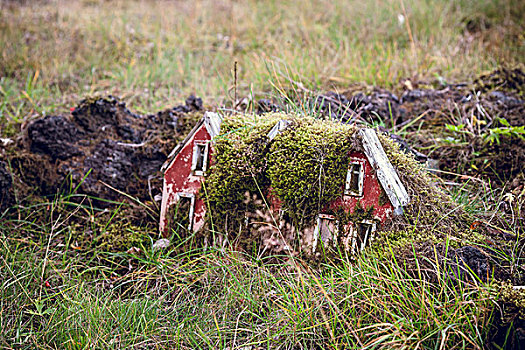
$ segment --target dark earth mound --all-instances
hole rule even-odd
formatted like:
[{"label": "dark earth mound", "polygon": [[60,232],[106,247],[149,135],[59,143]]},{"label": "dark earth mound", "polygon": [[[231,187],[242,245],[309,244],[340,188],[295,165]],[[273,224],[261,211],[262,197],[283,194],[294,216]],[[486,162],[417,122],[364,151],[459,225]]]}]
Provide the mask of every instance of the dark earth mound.
[{"label": "dark earth mound", "polygon": [[[159,170],[171,150],[192,127],[199,118],[203,100],[190,95],[185,104],[154,114],[144,116],[133,113],[127,109],[124,103],[113,97],[84,99],[69,115],[61,116],[48,116],[31,122],[25,129],[24,139],[7,152],[7,158],[21,193],[26,195],[30,193],[40,196],[53,195],[59,191],[65,193],[77,187],[78,193],[86,194],[102,200],[99,204],[103,205],[104,201],[121,199],[120,191],[144,201],[152,200],[161,190],[161,180]],[[0,181],[1,185],[0,198],[4,207],[13,203],[11,187],[12,177],[6,162],[1,162],[0,167]]]},{"label": "dark earth mound", "polygon": [[509,69],[503,68],[479,77],[471,84],[443,84],[434,89],[429,83],[405,81],[404,90],[399,96],[392,92],[384,89],[374,88],[368,91],[363,91],[354,89],[341,93],[332,92],[314,97],[314,108],[323,114],[350,123],[363,123],[376,125],[400,134],[409,142],[417,157],[423,160],[425,155],[437,162],[439,169],[443,171],[482,177],[498,185],[515,182],[512,187],[517,187],[524,180],[523,167],[525,159],[525,73],[520,69]]}]

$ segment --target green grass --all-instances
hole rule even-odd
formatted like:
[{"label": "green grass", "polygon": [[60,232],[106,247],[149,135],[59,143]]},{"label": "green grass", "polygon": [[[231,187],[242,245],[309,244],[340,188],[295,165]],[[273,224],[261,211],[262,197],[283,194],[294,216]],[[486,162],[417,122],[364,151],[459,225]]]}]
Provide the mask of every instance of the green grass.
[{"label": "green grass", "polygon": [[[72,210],[58,200],[48,204],[56,207],[47,224],[40,223],[38,233],[27,220],[8,220],[1,237],[0,346],[7,348],[121,349],[126,348],[190,349],[197,348],[242,348],[248,346],[264,348],[358,348],[363,349],[420,348],[425,349],[482,348],[486,341],[495,312],[494,304],[498,296],[493,286],[479,282],[455,282],[445,278],[430,282],[424,276],[428,271],[410,269],[387,251],[385,260],[370,259],[366,254],[354,262],[323,265],[314,270],[299,260],[274,257],[259,261],[252,256],[225,249],[196,250],[183,252],[153,252],[148,244],[140,246],[142,253],[105,253],[100,251],[80,252],[72,243],[70,227],[65,224],[64,215]],[[477,280],[467,273],[471,281]]]},{"label": "green grass", "polygon": [[[0,118],[17,122],[39,114],[66,110],[86,94],[111,93],[122,97],[140,111],[151,111],[179,103],[190,93],[194,92],[210,104],[221,104],[232,96],[234,62],[238,62],[238,95],[247,96],[252,90],[258,95],[271,91],[273,86],[289,85],[287,78],[300,81],[310,88],[343,89],[352,83],[365,83],[395,88],[401,78],[414,77],[431,80],[440,77],[453,81],[472,78],[484,70],[492,69],[503,63],[511,64],[523,61],[523,22],[520,16],[524,9],[522,2],[513,0],[448,2],[442,1],[316,1],[312,2],[248,1],[179,1],[175,2],[131,1],[60,1],[28,2],[25,6],[2,2],[0,14],[0,93],[3,97],[0,106]],[[479,30],[472,33],[465,30],[468,23]]]},{"label": "green grass", "polygon": [[[229,247],[155,252],[151,249],[157,229],[147,225],[140,227],[127,224],[129,204],[118,205],[108,212],[90,205],[90,198],[68,194],[27,204],[21,198],[8,215],[0,212],[0,348],[47,349],[116,349],[131,348],[174,349],[216,348],[227,349],[358,348],[369,349],[414,348],[431,349],[484,348],[499,310],[498,288],[465,272],[470,281],[428,280],[425,275],[445,276],[441,270],[430,272],[408,266],[387,248],[382,260],[366,256],[313,268],[300,261],[277,256],[258,260],[251,255],[232,251]],[[386,1],[335,0],[331,1],[133,1],[0,1],[0,136],[14,138],[22,125],[35,117],[66,112],[88,94],[113,94],[121,97],[134,109],[144,114],[180,103],[192,92],[212,106],[231,105],[235,88],[238,96],[272,97],[285,100],[289,94],[302,95],[296,82],[311,90],[343,90],[355,83],[401,89],[400,79],[465,81],[502,64],[524,63],[524,2],[515,0],[443,1],[390,0]],[[468,185],[459,187],[453,196],[471,213],[497,215],[503,192],[493,189],[474,193]],[[518,270],[519,245],[502,259]],[[121,231],[126,240],[113,242],[106,237]],[[296,104],[289,108],[310,112],[316,108]],[[232,77],[235,61],[238,65],[238,82]],[[420,266],[441,266],[430,259]]]}]

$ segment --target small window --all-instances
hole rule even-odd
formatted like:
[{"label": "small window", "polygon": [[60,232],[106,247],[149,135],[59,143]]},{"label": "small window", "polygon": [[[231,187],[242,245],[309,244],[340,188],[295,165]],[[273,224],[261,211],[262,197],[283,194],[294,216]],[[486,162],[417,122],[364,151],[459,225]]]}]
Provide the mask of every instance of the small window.
[{"label": "small window", "polygon": [[352,250],[353,254],[358,253],[364,249],[371,240],[373,232],[376,230],[376,223],[372,221],[368,220],[364,220],[353,225],[352,232]]},{"label": "small window", "polygon": [[318,245],[318,242],[321,241],[324,246],[327,246],[331,241],[334,246],[337,241],[338,226],[338,222],[334,216],[325,214],[319,214],[316,227],[314,231],[313,243],[312,247],[312,251],[315,251]]},{"label": "small window", "polygon": [[193,224],[194,207],[195,197],[193,194],[183,193],[177,193],[176,198],[176,202],[174,205],[173,220],[175,224],[175,229],[182,228],[188,232],[192,230]]},{"label": "small window", "polygon": [[200,176],[204,175],[205,170],[206,172],[208,157],[208,142],[195,142],[192,163],[192,170],[195,175]]},{"label": "small window", "polygon": [[345,185],[345,189],[344,193],[347,195],[356,196],[362,196],[363,194],[364,167],[362,161],[351,161],[348,168]]}]

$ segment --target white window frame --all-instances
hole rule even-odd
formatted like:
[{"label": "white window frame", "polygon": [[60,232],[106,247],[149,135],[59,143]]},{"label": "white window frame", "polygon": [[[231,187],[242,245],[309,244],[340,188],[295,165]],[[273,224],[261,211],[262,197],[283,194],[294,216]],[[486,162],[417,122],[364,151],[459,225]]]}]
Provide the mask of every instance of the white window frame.
[{"label": "white window frame", "polygon": [[[367,243],[373,239],[373,234],[377,228],[377,222],[370,220],[365,220],[351,225],[351,230],[350,234],[351,240],[351,249],[353,254],[359,253],[364,250],[367,245]],[[370,225],[370,230],[366,233],[362,244],[360,248],[357,247],[358,241],[358,229],[357,225],[364,224]]]},{"label": "white window frame", "polygon": [[190,198],[190,202],[189,219],[188,231],[191,231],[193,227],[194,216],[195,200],[195,195],[191,193],[179,192],[176,195],[175,205],[179,202],[181,198]]},{"label": "white window frame", "polygon": [[[339,223],[333,215],[325,214],[318,214],[316,225],[313,235],[312,252],[315,252],[320,239],[322,242],[322,238],[320,237],[321,231],[321,227],[325,221],[333,222],[335,228],[332,239],[332,244],[336,245],[339,228]],[[324,224],[327,225],[329,224]]]},{"label": "white window frame", "polygon": [[[344,195],[359,197],[363,196],[363,188],[365,173],[364,174],[365,165],[364,161],[359,159],[351,159],[348,168],[346,176]],[[358,183],[358,190],[357,192],[350,190],[350,185],[352,181],[352,176],[359,176]],[[357,172],[353,170],[353,165],[359,165],[360,170]]]},{"label": "white window frame", "polygon": [[[191,169],[193,174],[196,176],[203,176],[205,173],[207,169],[208,162],[209,146],[209,141],[194,141],[193,153],[192,160],[192,165]],[[204,146],[203,161],[202,169],[197,170],[197,165],[199,156],[201,153],[199,148],[203,146]]]}]

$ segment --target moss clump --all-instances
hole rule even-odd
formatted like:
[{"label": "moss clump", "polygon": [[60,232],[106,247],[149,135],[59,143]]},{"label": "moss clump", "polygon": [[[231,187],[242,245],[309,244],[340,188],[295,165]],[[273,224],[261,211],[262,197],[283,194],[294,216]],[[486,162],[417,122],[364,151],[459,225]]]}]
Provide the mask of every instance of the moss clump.
[{"label": "moss clump", "polygon": [[150,241],[150,237],[154,237],[156,234],[155,226],[144,222],[134,214],[134,208],[124,208],[117,213],[106,212],[93,221],[91,225],[79,224],[72,225],[72,244],[86,251],[117,252],[124,252],[133,247],[147,246]]},{"label": "moss clump", "polygon": [[465,232],[470,232],[470,226],[475,219],[464,210],[439,188],[437,178],[433,178],[413,157],[400,151],[398,145],[391,139],[384,135],[379,135],[380,140],[390,161],[396,170],[402,182],[410,195],[410,202],[404,209],[404,215],[394,221],[391,230],[396,231],[405,231],[409,228],[419,231],[426,231],[442,239],[450,235],[463,238]]},{"label": "moss clump", "polygon": [[390,251],[384,249],[387,247],[397,252],[402,252],[407,255],[411,255],[414,248],[423,245],[434,244],[439,244],[447,241],[447,246],[451,249],[457,249],[469,245],[483,244],[486,240],[486,236],[472,230],[466,231],[460,231],[454,232],[454,235],[450,235],[446,237],[438,233],[434,230],[424,229],[420,229],[415,225],[403,230],[398,230],[380,231],[375,233],[375,239],[371,245],[372,249],[377,257],[381,257],[391,255]]},{"label": "moss clump", "polygon": [[213,224],[214,229],[224,232],[236,232],[243,227],[244,214],[249,208],[250,204],[246,199],[246,192],[258,194],[262,191],[266,194],[268,180],[266,176],[267,161],[266,156],[269,144],[267,134],[278,120],[282,119],[282,115],[267,115],[265,118],[244,116],[230,117],[226,118],[221,126],[221,134],[216,141],[213,154],[213,165],[207,173],[202,195],[206,198],[208,209],[208,221]]},{"label": "moss clump", "polygon": [[[221,136],[216,140],[213,164],[206,179],[204,195],[209,206],[210,220],[216,228],[225,232],[236,232],[242,228],[245,212],[258,209],[251,207],[261,205],[260,201],[249,201],[253,194],[259,197],[267,197],[270,193],[281,202],[283,215],[290,219],[295,227],[300,229],[306,225],[311,224],[320,210],[330,202],[341,195],[347,169],[347,156],[355,144],[354,140],[355,128],[341,124],[277,113],[261,117],[239,116],[231,116],[225,119],[221,128]],[[287,120],[292,123],[270,143],[267,134],[279,120]]]},{"label": "moss clump", "polygon": [[[495,282],[495,292],[499,294],[499,298],[502,303],[507,306],[507,311],[506,309],[508,315],[503,315],[510,319],[509,314],[522,320],[525,320],[525,289],[521,288],[519,289],[514,287],[512,284],[504,282]],[[511,319],[507,321],[510,323]]]},{"label": "moss clump", "polygon": [[99,234],[94,239],[91,246],[97,250],[109,252],[119,252],[126,251],[131,248],[142,245],[147,242],[148,236],[142,228],[134,226],[128,223],[115,223],[117,224],[112,224],[101,230]]},{"label": "moss clump", "polygon": [[342,191],[348,166],[348,154],[354,147],[354,136],[356,129],[346,125],[307,118],[293,120],[287,130],[274,139],[268,155],[268,175],[273,192],[282,203],[282,208],[292,220],[295,227],[300,229],[311,224],[316,215],[329,203],[342,195]]}]

